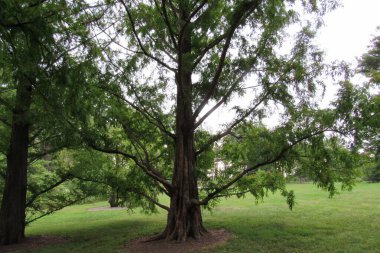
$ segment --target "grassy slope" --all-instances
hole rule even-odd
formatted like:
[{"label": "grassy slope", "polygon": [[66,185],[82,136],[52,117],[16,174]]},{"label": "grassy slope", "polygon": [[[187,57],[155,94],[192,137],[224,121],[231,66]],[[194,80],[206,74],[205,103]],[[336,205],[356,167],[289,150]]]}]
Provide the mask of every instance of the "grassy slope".
[{"label": "grassy slope", "polygon": [[[236,237],[222,247],[217,248],[209,252],[356,252],[380,252],[380,184],[360,184],[354,188],[352,192],[345,192],[331,199],[327,198],[328,194],[309,184],[302,185],[289,185],[288,189],[295,189],[297,206],[290,212],[283,198],[278,195],[271,195],[262,203],[256,206],[251,196],[241,200],[234,198],[222,201],[211,213],[204,212],[204,221],[207,228],[224,228],[234,233]],[[124,242],[140,236],[159,232],[165,226],[165,217],[164,213],[148,216],[140,213],[128,214],[125,210],[88,212],[88,208],[107,205],[104,202],[70,207],[34,223],[27,230],[27,235],[57,235],[70,237],[71,241],[67,244],[36,250],[41,253],[64,252],[88,252],[95,253],[122,252]]]}]

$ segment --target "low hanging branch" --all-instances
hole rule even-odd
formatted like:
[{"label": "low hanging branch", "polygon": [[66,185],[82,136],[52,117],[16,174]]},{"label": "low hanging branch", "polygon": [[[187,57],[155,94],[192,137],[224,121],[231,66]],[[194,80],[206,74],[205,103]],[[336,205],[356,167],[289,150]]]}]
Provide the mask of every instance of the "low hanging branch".
[{"label": "low hanging branch", "polygon": [[70,206],[86,199],[89,196],[85,196],[78,199],[73,200],[66,203],[61,206],[55,208],[43,214],[25,222],[25,225],[27,225],[39,219],[51,214],[64,208]]},{"label": "low hanging branch", "polygon": [[209,202],[211,200],[218,196],[220,193],[226,190],[231,186],[242,178],[246,175],[251,172],[255,172],[256,171],[261,167],[272,164],[284,158],[285,154],[296,145],[307,139],[311,138],[311,137],[319,135],[325,132],[331,131],[336,132],[341,132],[334,129],[324,129],[304,136],[295,141],[291,144],[285,147],[280,151],[278,155],[271,159],[257,164],[253,166],[249,167],[248,167],[241,172],[230,181],[224,185],[218,188],[211,193],[207,195],[204,199],[199,201],[199,200],[192,199],[192,204],[199,205],[207,205]]},{"label": "low hanging branch", "polygon": [[[166,206],[160,203],[152,197],[145,193],[137,189],[137,188],[128,187],[123,189],[125,190],[125,191],[137,194],[142,196],[152,203],[163,209],[167,211],[169,211],[169,207]],[[75,178],[79,180],[84,181],[102,184],[109,186],[111,186],[110,185],[103,181],[98,180],[90,178],[86,178],[78,176],[72,176]]]},{"label": "low hanging branch", "polygon": [[139,167],[149,176],[153,179],[161,183],[169,193],[170,192],[172,191],[172,186],[167,180],[162,177],[160,173],[150,166],[151,167],[147,167],[141,162],[139,160],[136,156],[131,155],[125,152],[121,151],[117,149],[112,149],[101,147],[98,146],[92,143],[88,143],[89,146],[95,150],[105,153],[114,154],[119,154],[129,159],[132,159],[138,167]]},{"label": "low hanging branch", "polygon": [[60,180],[42,190],[38,192],[33,194],[27,202],[26,205],[26,207],[31,206],[34,201],[40,196],[50,191],[67,181],[73,179],[73,175],[72,174],[68,174],[64,176],[60,179]]}]

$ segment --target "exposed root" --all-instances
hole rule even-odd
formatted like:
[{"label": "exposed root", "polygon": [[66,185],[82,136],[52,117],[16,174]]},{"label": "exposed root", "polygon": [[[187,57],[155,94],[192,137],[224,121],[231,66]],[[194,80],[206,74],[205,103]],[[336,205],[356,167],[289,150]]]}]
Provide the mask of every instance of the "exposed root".
[{"label": "exposed root", "polygon": [[142,241],[145,242],[150,242],[155,241],[162,240],[166,238],[166,234],[167,233],[164,232],[160,233],[156,235],[150,237]]},{"label": "exposed root", "polygon": [[185,253],[188,252],[197,252],[207,248],[211,248],[222,245],[227,242],[228,239],[233,236],[228,232],[223,229],[219,230],[203,231],[203,235],[198,239],[196,239],[192,236],[187,237],[186,241],[182,242],[177,240],[167,240],[164,232],[160,234],[150,237],[145,237],[137,239],[131,241],[125,245],[125,252],[139,253],[152,252],[158,253],[177,252]]}]

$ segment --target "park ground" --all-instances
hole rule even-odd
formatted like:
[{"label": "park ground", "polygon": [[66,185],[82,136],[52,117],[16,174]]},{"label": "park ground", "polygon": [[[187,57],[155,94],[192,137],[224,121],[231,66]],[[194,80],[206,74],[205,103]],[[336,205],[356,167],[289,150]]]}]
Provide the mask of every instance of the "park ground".
[{"label": "park ground", "polygon": [[[328,193],[311,184],[294,184],[288,185],[288,189],[294,189],[296,196],[296,205],[291,212],[287,206],[284,198],[277,194],[270,194],[256,205],[252,196],[238,199],[234,198],[223,200],[210,211],[204,211],[204,222],[206,227],[210,229],[225,229],[233,234],[226,244],[203,251],[206,252],[352,252],[380,252],[380,184],[373,184],[359,183],[349,192],[345,191],[329,199]],[[37,221],[30,225],[26,231],[28,237],[44,236],[58,240],[54,244],[40,248],[30,248],[25,252],[52,253],[74,252],[79,253],[101,253],[126,252],[124,245],[134,239],[160,232],[165,226],[166,217],[164,212],[148,215],[136,210],[132,213],[125,210],[107,210],[89,211],[89,209],[106,206],[107,202],[95,202],[95,203],[72,206]]]}]

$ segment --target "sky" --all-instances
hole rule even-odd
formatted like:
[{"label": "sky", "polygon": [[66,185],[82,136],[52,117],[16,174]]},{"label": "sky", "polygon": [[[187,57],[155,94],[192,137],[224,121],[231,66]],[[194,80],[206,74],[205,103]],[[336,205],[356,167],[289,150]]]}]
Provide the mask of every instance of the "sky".
[{"label": "sky", "polygon": [[[320,30],[317,38],[317,42],[326,53],[326,58],[328,61],[337,60],[343,60],[354,63],[356,58],[366,52],[371,39],[376,33],[376,26],[380,26],[380,0],[342,0],[343,6],[327,14],[324,19],[326,24]],[[380,29],[377,33],[380,34]]]},{"label": "sky", "polygon": [[[325,58],[328,63],[336,60],[349,62],[354,66],[358,65],[356,59],[368,51],[368,47],[372,38],[375,34],[380,35],[380,30],[376,30],[380,25],[380,0],[341,0],[342,6],[326,14],[324,18],[324,25],[318,32],[315,42],[319,47],[325,51]],[[214,132],[220,130],[220,124],[226,123],[226,119],[232,118],[233,114],[225,109],[221,108],[210,116],[205,123],[205,128]],[[337,88],[331,85],[327,89],[324,101],[327,105],[334,96]],[[264,119],[264,123],[268,126],[271,127],[277,124],[279,119],[274,113],[270,118]],[[360,81],[360,77],[354,80]]]}]

